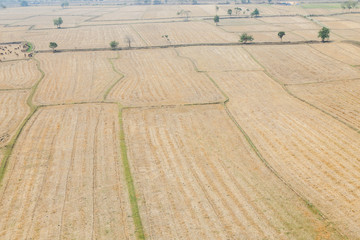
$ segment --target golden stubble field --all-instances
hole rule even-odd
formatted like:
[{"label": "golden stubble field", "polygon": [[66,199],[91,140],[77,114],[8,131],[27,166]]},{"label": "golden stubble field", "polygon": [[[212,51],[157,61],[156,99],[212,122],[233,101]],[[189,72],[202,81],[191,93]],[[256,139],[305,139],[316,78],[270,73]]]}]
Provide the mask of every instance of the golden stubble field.
[{"label": "golden stubble field", "polygon": [[[51,40],[57,42],[59,52],[37,52],[32,59],[7,58],[0,62],[0,239],[264,239],[360,239],[360,149],[360,97],[360,48],[357,43],[343,40],[356,40],[360,22],[357,13],[326,16],[330,13],[342,13],[341,9],[306,9],[299,6],[283,6],[262,4],[236,5],[261,11],[261,18],[233,17],[225,18],[227,9],[236,6],[223,4],[216,13],[215,5],[107,6],[73,6],[63,9],[57,6],[0,9],[0,43],[30,40],[35,50],[46,51]],[[256,42],[279,42],[277,31],[286,30],[285,41],[315,40],[321,24],[332,27],[331,43],[234,45],[243,31],[253,34]],[[114,51],[107,49],[111,40],[119,41],[119,47],[127,47],[124,36],[131,36],[133,48]],[[60,16],[64,19],[64,26],[57,30],[52,24],[52,19]],[[175,13],[182,9],[191,11],[189,22]],[[217,13],[222,17],[216,27],[211,18]],[[171,44],[200,44],[204,46],[171,46]],[[326,14],[316,17],[294,16],[310,14]],[[215,46],[211,44],[233,44],[228,46]],[[149,49],[136,49],[145,46]]]}]

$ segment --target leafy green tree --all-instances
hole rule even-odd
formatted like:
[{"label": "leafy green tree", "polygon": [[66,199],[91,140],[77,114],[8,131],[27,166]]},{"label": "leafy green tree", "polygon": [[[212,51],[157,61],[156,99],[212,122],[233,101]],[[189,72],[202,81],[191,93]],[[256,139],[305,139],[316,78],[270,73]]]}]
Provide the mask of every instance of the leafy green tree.
[{"label": "leafy green tree", "polygon": [[241,14],[242,9],[239,7],[235,7],[234,10],[235,10],[235,14],[238,15],[239,11]]},{"label": "leafy green tree", "polygon": [[271,4],[272,0],[268,0],[268,3]]},{"label": "leafy green tree", "polygon": [[214,17],[214,21],[216,25],[217,26],[220,20],[219,16],[217,15],[215,16]]},{"label": "leafy green tree", "polygon": [[111,49],[113,49],[113,50],[117,48],[119,44],[117,41],[111,41],[110,44]]},{"label": "leafy green tree", "polygon": [[248,35],[247,33],[243,33],[240,37],[240,40],[239,41],[243,43],[245,43],[253,41],[254,39],[252,35]]},{"label": "leafy green tree", "polygon": [[251,14],[252,18],[253,16],[256,17],[260,15],[258,14],[260,14],[258,9],[256,8]]},{"label": "leafy green tree", "polygon": [[228,9],[227,12],[227,13],[230,17],[232,14],[232,9]]},{"label": "leafy green tree", "polygon": [[28,2],[24,0],[25,1],[21,1],[20,5],[23,7],[24,7],[28,6]]},{"label": "leafy green tree", "polygon": [[325,42],[325,39],[329,39],[330,37],[330,29],[325,27],[323,27],[318,33],[318,37],[321,38],[322,42]]},{"label": "leafy green tree", "polygon": [[57,48],[57,46],[58,46],[56,42],[50,42],[49,44],[49,48],[53,49],[53,52],[55,52],[55,48]]},{"label": "leafy green tree", "polygon": [[69,6],[69,2],[63,2],[62,4],[61,2],[61,7],[64,8]]},{"label": "leafy green tree", "polygon": [[279,33],[278,31],[278,36],[281,40],[281,42],[284,35],[285,37],[285,32],[284,31],[280,31]]},{"label": "leafy green tree", "polygon": [[62,25],[63,21],[61,17],[58,18],[53,20],[54,25],[58,27],[56,28],[61,28],[61,23]]},{"label": "leafy green tree", "polygon": [[219,7],[217,6],[215,6],[216,14],[216,16],[219,9]]}]

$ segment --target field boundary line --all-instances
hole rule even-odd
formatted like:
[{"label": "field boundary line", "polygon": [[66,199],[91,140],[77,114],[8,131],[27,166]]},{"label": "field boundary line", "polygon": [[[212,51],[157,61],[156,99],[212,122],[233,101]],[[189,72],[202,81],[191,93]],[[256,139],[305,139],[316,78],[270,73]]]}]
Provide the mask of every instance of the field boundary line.
[{"label": "field boundary line", "polygon": [[120,140],[121,155],[125,177],[126,182],[128,190],[130,203],[131,207],[133,222],[134,220],[136,238],[141,240],[146,238],[145,237],[142,221],[141,218],[139,209],[137,199],[134,182],[133,179],[128,158],[125,134],[123,123],[123,117],[122,112],[124,108],[119,104],[118,103],[119,114],[118,116],[119,120],[120,130],[119,134]]},{"label": "field boundary line", "polygon": [[[55,53],[68,52],[81,52],[104,51],[112,51],[135,50],[152,49],[171,48],[191,47],[208,46],[246,46],[257,45],[261,46],[278,45],[290,45],[313,44],[322,44],[322,42],[318,40],[307,40],[305,41],[294,41],[292,42],[288,41],[278,42],[280,41],[272,42],[257,42],[245,43],[238,42],[216,43],[196,43],[182,44],[160,45],[153,45],[133,47],[129,48],[130,47],[120,47],[115,49],[107,48],[89,48],[59,49],[55,50]],[[53,50],[35,50],[34,53],[54,53]],[[336,42],[334,41],[327,41],[330,42]]]},{"label": "field boundary line", "polygon": [[[343,124],[347,127],[356,132],[360,134],[360,129],[357,128],[335,116],[330,113],[303,99],[297,96],[289,90],[286,86],[290,84],[285,84],[279,80],[267,71],[267,69],[250,53],[247,49],[243,48],[251,57],[254,61],[260,65],[264,70],[264,73],[271,79],[281,86],[286,93],[292,97],[314,108],[338,121]],[[318,82],[321,83],[328,83],[326,82]],[[356,79],[351,79],[354,80]],[[327,81],[330,82],[332,81]],[[310,83],[313,84],[315,83]]]},{"label": "field boundary line", "polygon": [[28,114],[22,122],[14,135],[10,141],[7,145],[3,147],[3,151],[4,155],[0,166],[0,187],[2,187],[2,181],[4,177],[8,164],[9,159],[15,146],[18,139],[25,126],[27,123],[37,111],[39,106],[35,106],[32,101],[35,93],[40,83],[43,79],[45,75],[43,71],[40,67],[40,63],[35,57],[33,58],[36,62],[36,65],[38,70],[41,74],[39,80],[31,87],[31,91],[25,103],[29,106],[30,110],[29,114]]},{"label": "field boundary line", "polygon": [[116,80],[105,92],[103,97],[103,101],[105,101],[106,100],[108,95],[113,88],[126,76],[124,74],[117,70],[114,64],[113,60],[116,60],[120,58],[120,56],[118,52],[117,53],[117,57],[115,58],[108,58],[108,60],[111,65],[114,72],[120,76],[119,79]]},{"label": "field boundary line", "polygon": [[[310,45],[312,44],[308,44],[308,46],[314,50],[322,55],[323,55],[327,57],[328,57],[334,61],[336,61],[342,63],[351,67],[357,70],[358,70],[357,68],[352,65],[345,62],[341,60],[337,59],[336,59],[333,57],[317,49],[312,46]],[[345,50],[340,47],[339,48],[343,51]],[[346,44],[350,44],[352,43],[348,43]]]},{"label": "field boundary line", "polygon": [[194,68],[194,69],[197,73],[201,73],[205,74],[205,75],[220,92],[223,96],[226,99],[222,102],[217,102],[220,103],[225,103],[229,101],[229,97],[227,95],[218,85],[209,75],[207,72],[208,71],[200,71],[197,66],[193,59],[189,57],[181,55],[175,48],[174,50],[179,58],[183,58],[186,59],[191,62]]}]

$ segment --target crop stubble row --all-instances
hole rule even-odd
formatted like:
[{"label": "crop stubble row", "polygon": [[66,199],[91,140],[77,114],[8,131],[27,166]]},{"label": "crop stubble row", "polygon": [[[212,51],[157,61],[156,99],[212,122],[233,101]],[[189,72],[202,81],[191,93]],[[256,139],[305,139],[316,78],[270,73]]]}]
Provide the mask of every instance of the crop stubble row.
[{"label": "crop stubble row", "polygon": [[331,239],[336,237],[331,230],[326,227],[323,222],[306,207],[305,203],[272,174],[258,158],[228,116],[221,104],[215,105],[154,109],[126,109],[123,114],[128,154],[138,198],[141,215],[147,238],[152,239],[243,239],[251,238],[262,239],[291,239],[298,238],[311,239],[327,237]]},{"label": "crop stubble row", "polygon": [[123,239],[134,238],[134,230],[125,180],[123,175],[119,140],[118,136],[119,128],[117,105],[83,105],[42,108],[34,115],[25,127],[17,142],[9,160],[9,164],[0,193],[0,216],[0,238],[5,239],[55,239],[60,237],[64,239]]}]

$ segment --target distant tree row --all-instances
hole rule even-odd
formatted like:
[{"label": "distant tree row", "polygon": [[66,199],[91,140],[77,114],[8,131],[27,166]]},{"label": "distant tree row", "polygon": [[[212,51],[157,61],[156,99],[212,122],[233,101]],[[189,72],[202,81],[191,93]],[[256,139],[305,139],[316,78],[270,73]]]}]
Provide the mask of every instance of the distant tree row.
[{"label": "distant tree row", "polygon": [[341,6],[342,9],[353,9],[357,8],[358,2],[359,1],[355,1],[349,0],[347,1],[342,3]]},{"label": "distant tree row", "polygon": [[[124,41],[128,46],[128,48],[131,48],[131,44],[133,40],[133,38],[131,36],[127,35],[124,37]],[[111,48],[111,49],[116,50],[114,49],[118,48],[119,42],[118,42],[114,40],[115,41],[111,41],[109,44]]]}]

